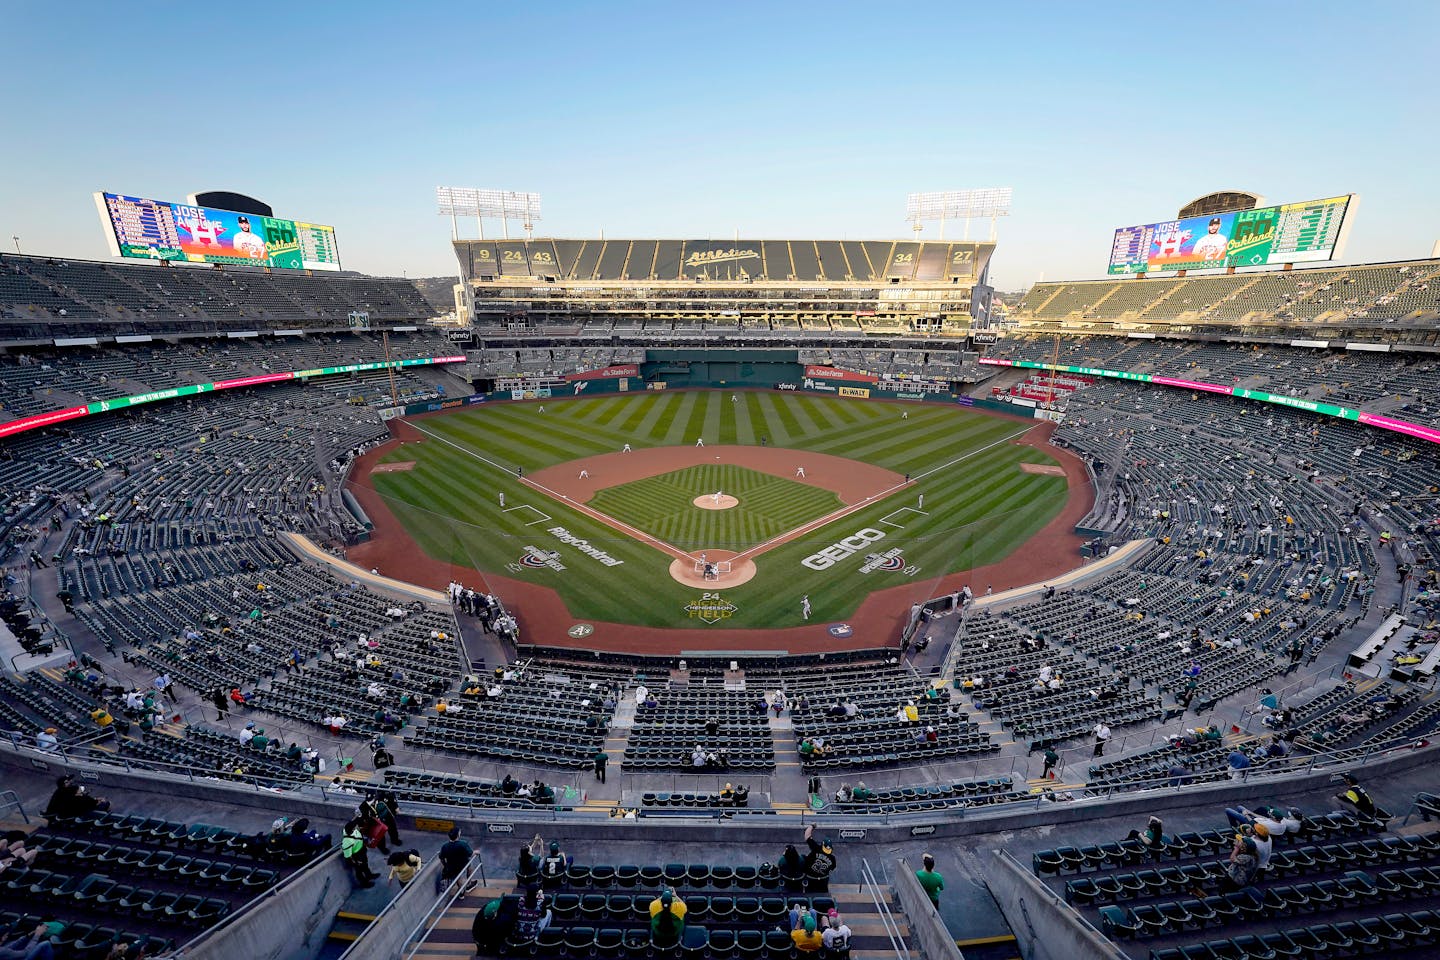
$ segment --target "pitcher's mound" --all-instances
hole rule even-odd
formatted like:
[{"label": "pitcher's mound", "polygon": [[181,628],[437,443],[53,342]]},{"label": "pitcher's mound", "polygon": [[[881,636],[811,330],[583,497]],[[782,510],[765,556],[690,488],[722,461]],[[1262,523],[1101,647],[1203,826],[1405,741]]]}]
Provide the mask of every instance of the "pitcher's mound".
[{"label": "pitcher's mound", "polygon": [[677,559],[670,564],[669,571],[673,579],[682,584],[704,590],[716,591],[741,585],[753,579],[757,572],[755,563],[748,559],[730,561],[730,570],[718,573],[715,578],[708,579],[694,569],[695,562],[692,558],[687,560]]},{"label": "pitcher's mound", "polygon": [[739,504],[738,498],[724,493],[717,498],[712,494],[707,494],[693,499],[692,504],[702,509],[713,510],[719,510],[730,509]]}]

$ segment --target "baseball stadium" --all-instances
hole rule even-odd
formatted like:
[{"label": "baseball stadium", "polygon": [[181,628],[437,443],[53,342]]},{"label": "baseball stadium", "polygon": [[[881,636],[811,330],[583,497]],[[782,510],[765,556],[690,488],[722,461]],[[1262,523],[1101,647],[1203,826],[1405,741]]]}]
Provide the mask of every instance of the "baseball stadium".
[{"label": "baseball stadium", "polygon": [[[901,211],[850,209],[843,230],[797,215],[787,227],[676,239],[670,206],[606,197],[625,234],[580,230],[581,216],[535,193],[421,184],[419,201],[367,196],[358,215],[327,191],[282,189],[242,163],[197,170],[237,189],[192,192],[189,170],[140,171],[97,153],[81,166],[88,185],[54,201],[83,215],[91,237],[22,253],[23,202],[0,274],[0,956],[23,960],[262,957],[278,960],[802,960],[1252,960],[1440,956],[1440,692],[1440,249],[1371,257],[1365,221],[1407,216],[1381,184],[1372,199],[1316,158],[1314,174],[1271,173],[1279,199],[1197,178],[1135,186],[1103,231],[1074,242],[1092,268],[1006,288],[1028,216],[1056,236],[1084,238],[1094,226],[1083,205],[1028,210],[1026,167],[1015,185],[910,194]],[[396,277],[410,250],[362,271],[364,238],[396,205],[421,206],[433,230],[406,239],[447,274]],[[535,178],[572,201],[588,173],[578,157],[570,171],[534,160]]]}]

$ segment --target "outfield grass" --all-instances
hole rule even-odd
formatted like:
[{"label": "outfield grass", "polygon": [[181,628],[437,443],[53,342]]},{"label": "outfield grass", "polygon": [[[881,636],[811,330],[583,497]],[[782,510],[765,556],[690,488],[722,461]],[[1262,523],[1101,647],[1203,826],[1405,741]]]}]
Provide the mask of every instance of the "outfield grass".
[{"label": "outfield grass", "polygon": [[[413,470],[372,475],[371,481],[418,543],[436,558],[555,587],[575,617],[659,626],[700,626],[682,611],[698,592],[669,579],[669,557],[517,482],[514,469],[534,470],[589,455],[642,446],[705,443],[766,443],[867,461],[916,478],[917,482],[902,492],[758,557],[755,581],[723,592],[739,609],[726,627],[774,627],[801,624],[799,597],[809,594],[815,620],[842,620],[873,590],[996,562],[1045,525],[1063,506],[1067,495],[1064,477],[1022,472],[1020,462],[1055,464],[1045,452],[1005,442],[1029,425],[956,407],[877,402],[800,394],[741,392],[737,403],[723,390],[605,395],[537,404],[488,403],[415,424],[434,438],[390,452],[386,461],[415,460]],[[866,527],[886,534],[871,550],[902,549],[905,571],[860,573],[861,553],[821,572],[800,563],[805,557]],[[721,489],[741,495],[740,477],[715,483],[697,472],[697,489],[668,491],[669,503],[683,502],[694,515],[711,513],[688,506],[693,497]],[[561,543],[548,530],[557,525],[603,549],[622,564],[610,567]],[[558,551],[567,570],[509,568],[528,546]],[[758,473],[762,481],[798,487],[797,496],[834,495]],[[674,523],[675,539],[650,531],[681,547],[691,535]],[[603,491],[600,497],[639,485],[667,479],[655,478]],[[918,494],[925,495],[924,516],[914,511]],[[783,496],[765,510],[788,510]],[[507,496],[507,510],[498,507],[500,492]],[[829,511],[817,506],[809,517]],[[656,523],[666,515],[656,506]]]},{"label": "outfield grass", "polygon": [[[684,550],[720,548],[739,552],[844,506],[833,492],[730,464],[704,464],[599,490],[587,505]],[[741,503],[727,510],[708,510],[696,506],[693,499],[709,491],[734,495]]]}]

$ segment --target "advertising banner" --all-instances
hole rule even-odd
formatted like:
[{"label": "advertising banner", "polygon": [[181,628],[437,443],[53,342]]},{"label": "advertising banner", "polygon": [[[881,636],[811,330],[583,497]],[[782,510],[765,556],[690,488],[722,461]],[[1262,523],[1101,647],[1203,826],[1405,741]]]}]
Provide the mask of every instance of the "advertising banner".
[{"label": "advertising banner", "polygon": [[840,380],[873,384],[879,379],[874,375],[827,366],[819,365],[806,365],[804,377],[832,380]]},{"label": "advertising banner", "polygon": [[625,365],[611,366],[600,369],[567,374],[563,377],[566,381],[571,382],[583,380],[603,379],[640,376],[638,365]]}]

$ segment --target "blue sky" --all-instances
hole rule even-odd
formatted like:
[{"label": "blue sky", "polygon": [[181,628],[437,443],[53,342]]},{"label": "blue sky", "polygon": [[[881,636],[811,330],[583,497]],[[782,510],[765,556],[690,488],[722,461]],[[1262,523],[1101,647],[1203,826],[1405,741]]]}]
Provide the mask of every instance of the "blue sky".
[{"label": "blue sky", "polygon": [[208,188],[236,189],[268,200],[279,215],[335,225],[345,267],[380,274],[452,274],[448,221],[433,213],[436,184],[539,191],[545,200],[540,233],[558,236],[782,237],[903,237],[906,192],[1011,184],[1015,211],[1002,225],[992,278],[1002,289],[1103,273],[1113,227],[1165,218],[1191,198],[1218,188],[1252,189],[1279,203],[1356,192],[1362,195],[1345,260],[1368,261],[1427,256],[1440,230],[1434,39],[1440,32],[1440,3],[1227,3],[1181,6],[1129,3],[624,3],[49,3],[11,0],[0,39],[6,91],[0,116],[0,233],[5,248],[80,258],[108,255],[90,193],[98,189],[171,200]]}]

